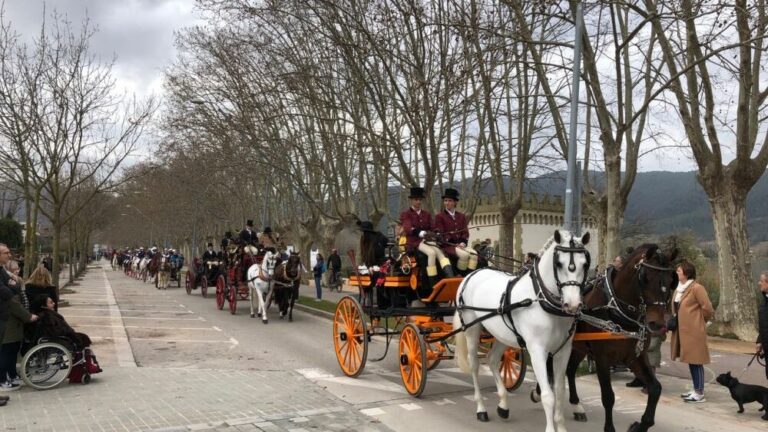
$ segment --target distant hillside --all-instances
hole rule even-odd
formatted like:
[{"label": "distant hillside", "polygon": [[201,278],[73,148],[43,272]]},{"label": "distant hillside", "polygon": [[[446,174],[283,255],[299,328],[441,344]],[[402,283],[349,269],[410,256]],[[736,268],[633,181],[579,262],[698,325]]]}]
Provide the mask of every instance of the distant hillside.
[{"label": "distant hillside", "polygon": [[[706,195],[696,179],[696,172],[659,172],[638,173],[630,196],[624,219],[629,223],[639,223],[647,227],[648,232],[654,234],[667,234],[690,229],[704,240],[712,240],[714,236],[713,225],[710,213],[710,207]],[[763,176],[749,194],[747,204],[747,213],[750,242],[755,243],[768,240],[768,177]],[[564,188],[563,172],[530,180],[529,190],[561,195]]]}]

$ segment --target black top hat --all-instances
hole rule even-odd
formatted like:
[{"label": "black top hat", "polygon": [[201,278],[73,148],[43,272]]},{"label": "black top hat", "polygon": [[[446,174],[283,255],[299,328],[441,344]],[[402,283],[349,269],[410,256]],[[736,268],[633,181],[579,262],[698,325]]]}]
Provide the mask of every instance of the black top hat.
[{"label": "black top hat", "polygon": [[232,237],[232,232],[230,231],[226,231],[225,233],[225,237],[228,238]]},{"label": "black top hat", "polygon": [[410,193],[408,198],[426,198],[426,196],[425,189],[421,187],[417,187],[415,186],[410,188]]},{"label": "black top hat", "polygon": [[272,231],[271,227],[267,226],[266,228],[265,226],[263,233],[267,234],[272,233]]},{"label": "black top hat", "polygon": [[372,222],[368,221],[364,221],[360,223],[360,227],[361,231],[368,232],[372,232],[374,231],[374,227]]},{"label": "black top hat", "polygon": [[246,226],[251,227],[253,227],[253,220],[250,220],[250,219],[246,221]]},{"label": "black top hat", "polygon": [[207,243],[207,247],[213,247],[213,243],[209,242]]},{"label": "black top hat", "polygon": [[444,193],[441,199],[447,199],[445,198],[456,200],[454,201],[459,201],[459,192],[455,189],[451,188],[447,188]]}]

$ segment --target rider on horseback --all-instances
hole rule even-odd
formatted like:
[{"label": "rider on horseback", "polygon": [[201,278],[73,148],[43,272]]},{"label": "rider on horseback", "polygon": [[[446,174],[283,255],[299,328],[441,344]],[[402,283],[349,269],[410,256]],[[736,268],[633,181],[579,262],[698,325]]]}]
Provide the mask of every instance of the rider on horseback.
[{"label": "rider on horseback", "polygon": [[435,218],[435,231],[442,234],[442,250],[447,254],[457,258],[457,268],[460,273],[465,274],[472,272],[477,268],[478,262],[478,256],[476,251],[467,247],[469,237],[468,224],[466,217],[464,214],[456,210],[456,206],[459,199],[459,192],[455,189],[447,188],[442,197],[444,210],[437,214]]}]

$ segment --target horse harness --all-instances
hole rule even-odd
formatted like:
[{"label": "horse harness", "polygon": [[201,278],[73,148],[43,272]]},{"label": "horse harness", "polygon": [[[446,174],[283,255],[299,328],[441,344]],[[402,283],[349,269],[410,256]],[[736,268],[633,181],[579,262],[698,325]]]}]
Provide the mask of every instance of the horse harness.
[{"label": "horse harness", "polygon": [[[647,306],[658,306],[666,309],[667,301],[655,301],[646,303],[645,298],[641,291],[639,297],[639,305],[636,307],[618,298],[611,280],[615,269],[609,268],[604,277],[603,292],[607,299],[606,304],[583,311],[579,319],[597,328],[625,336],[631,339],[636,339],[635,353],[638,357],[644,350],[646,338],[651,331],[645,323],[647,310]],[[643,257],[634,267],[638,274],[639,283],[644,284],[645,269],[648,268],[662,272],[672,271],[673,268],[657,266],[646,262]],[[602,311],[608,311],[609,315],[617,315],[619,320],[624,321],[625,325],[637,327],[639,331],[631,332],[623,329],[620,324],[607,320],[600,319],[588,313]],[[633,318],[629,315],[637,313],[637,319]]]},{"label": "horse harness", "polygon": [[[462,325],[456,332],[461,331],[478,323],[495,316],[501,316],[504,323],[514,334],[521,349],[526,349],[526,342],[516,327],[512,315],[512,311],[521,307],[529,307],[536,301],[545,312],[558,316],[575,318],[572,323],[564,340],[551,355],[557,354],[573,336],[580,314],[570,314],[562,310],[561,295],[555,295],[547,289],[541,289],[545,285],[539,273],[539,259],[536,259],[531,269],[531,278],[534,291],[535,299],[527,299],[514,303],[510,303],[511,292],[521,277],[516,277],[508,282],[506,289],[500,300],[500,306],[496,309],[471,307],[464,304],[463,293],[459,297],[457,310],[466,309],[481,312],[492,312],[465,324],[461,314],[458,315]],[[575,281],[559,281],[557,267],[559,252],[564,252],[570,254],[570,259],[568,268],[571,272],[575,271],[574,254],[579,253],[585,254],[587,262],[586,269],[590,265],[590,253],[582,246],[576,246],[572,240],[570,247],[556,246],[553,262],[553,268],[558,292],[562,294],[562,288],[566,286],[577,286],[581,288],[586,281],[586,272],[581,282]],[[476,273],[472,273],[465,279],[469,280]]]}]

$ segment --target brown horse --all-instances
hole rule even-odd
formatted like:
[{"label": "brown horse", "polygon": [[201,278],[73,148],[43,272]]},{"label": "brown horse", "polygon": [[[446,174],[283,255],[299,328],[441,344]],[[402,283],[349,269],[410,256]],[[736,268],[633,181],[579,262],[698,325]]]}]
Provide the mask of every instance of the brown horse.
[{"label": "brown horse", "polygon": [[[574,408],[574,416],[577,421],[587,421],[586,415],[578,397],[575,378],[577,369],[582,360],[589,354],[594,360],[601,389],[602,402],[605,412],[604,432],[614,432],[612,413],[615,397],[611,384],[610,366],[626,365],[645,383],[648,393],[647,405],[640,422],[633,423],[629,428],[631,432],[646,431],[654,425],[655,411],[661,392],[661,385],[656,378],[647,356],[647,349],[652,332],[657,332],[664,324],[668,301],[676,285],[672,263],[678,255],[677,249],[664,253],[654,244],[645,244],[635,249],[620,270],[610,269],[605,277],[598,280],[593,289],[584,296],[585,308],[583,314],[617,324],[625,331],[632,332],[638,337],[625,339],[581,341],[574,342],[566,373],[569,382],[570,402]],[[577,325],[577,333],[593,333],[602,330],[582,321]]]},{"label": "brown horse", "polygon": [[299,288],[301,281],[301,277],[302,265],[300,256],[298,252],[291,252],[288,258],[276,265],[274,270],[273,283],[275,300],[280,313],[280,319],[282,319],[287,315],[289,321],[292,321],[292,313],[295,302],[299,296]]}]

